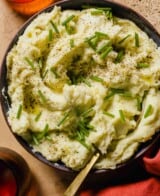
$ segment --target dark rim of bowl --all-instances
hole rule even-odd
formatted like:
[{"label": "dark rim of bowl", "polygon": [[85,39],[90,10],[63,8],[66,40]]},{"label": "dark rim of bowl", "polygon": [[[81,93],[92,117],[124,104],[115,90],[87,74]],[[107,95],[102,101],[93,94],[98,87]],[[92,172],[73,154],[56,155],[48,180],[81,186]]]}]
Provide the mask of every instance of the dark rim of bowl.
[{"label": "dark rim of bowl", "polygon": [[[55,7],[53,6],[61,6],[62,10],[71,9],[81,10],[82,9],[82,5],[86,5],[102,7],[111,7],[114,15],[119,17],[122,18],[128,19],[132,21],[142,30],[147,33],[149,37],[151,37],[158,46],[160,46],[160,36],[156,29],[141,15],[132,9],[122,4],[108,0],[80,0],[76,1],[72,0],[65,0],[54,3],[48,7],[40,11],[34,15],[28,20],[27,20],[14,37],[10,43],[5,53],[2,63],[0,71],[0,75],[1,79],[0,84],[0,98],[2,110],[6,122],[12,133],[20,144],[30,153],[36,158],[50,166],[62,171],[67,172],[74,173],[78,173],[67,167],[62,163],[54,162],[48,160],[40,154],[42,153],[34,152],[33,150],[26,141],[25,141],[19,136],[14,133],[13,132],[7,118],[7,113],[10,107],[11,102],[10,101],[9,96],[7,92],[7,80],[6,75],[7,77],[6,58],[8,53],[13,47],[17,42],[19,37],[23,34],[25,30],[28,26],[36,17],[42,13],[49,12]],[[125,162],[121,164],[117,165],[116,169],[114,170],[124,167],[129,164],[131,164],[134,160],[138,159],[143,155],[157,142],[160,137],[160,134],[158,130],[158,133],[154,135],[152,139],[144,144],[141,145],[140,149],[136,152],[132,158]],[[105,172],[112,171],[111,169],[94,169],[90,172],[93,174],[103,173]]]}]

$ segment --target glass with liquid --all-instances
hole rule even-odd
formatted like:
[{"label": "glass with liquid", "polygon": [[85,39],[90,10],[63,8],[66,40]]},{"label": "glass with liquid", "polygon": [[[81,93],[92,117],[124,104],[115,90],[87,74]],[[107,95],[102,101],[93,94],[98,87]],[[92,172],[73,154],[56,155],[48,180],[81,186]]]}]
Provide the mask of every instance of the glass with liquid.
[{"label": "glass with liquid", "polygon": [[38,193],[38,189],[36,183],[36,182],[33,181],[33,177],[27,163],[26,162],[19,154],[14,151],[7,148],[0,147],[0,196],[35,196],[39,195]]},{"label": "glass with liquid", "polygon": [[42,9],[48,6],[56,1],[57,0],[7,0],[12,8],[19,13],[23,15],[29,16],[32,15]]}]

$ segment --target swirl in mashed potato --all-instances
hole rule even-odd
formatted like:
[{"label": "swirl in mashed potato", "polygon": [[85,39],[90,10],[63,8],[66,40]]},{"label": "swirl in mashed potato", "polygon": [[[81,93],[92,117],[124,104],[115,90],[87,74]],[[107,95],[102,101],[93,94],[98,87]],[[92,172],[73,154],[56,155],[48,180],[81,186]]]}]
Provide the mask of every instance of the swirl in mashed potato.
[{"label": "swirl in mashed potato", "polygon": [[117,164],[123,163],[132,157],[141,143],[151,139],[160,126],[160,93],[159,89],[160,83],[160,51],[156,44],[141,30],[131,21],[114,17],[110,9],[93,8],[80,11],[74,10],[69,10],[61,11],[61,7],[55,7],[51,12],[41,14],[31,22],[16,44],[9,53],[7,58],[8,82],[8,92],[11,99],[11,107],[9,111],[8,118],[13,132],[21,136],[32,146],[34,151],[40,152],[47,159],[54,162],[61,161],[67,166],[75,170],[82,169],[94,153],[97,147],[103,154],[95,166],[95,168],[115,168]]}]

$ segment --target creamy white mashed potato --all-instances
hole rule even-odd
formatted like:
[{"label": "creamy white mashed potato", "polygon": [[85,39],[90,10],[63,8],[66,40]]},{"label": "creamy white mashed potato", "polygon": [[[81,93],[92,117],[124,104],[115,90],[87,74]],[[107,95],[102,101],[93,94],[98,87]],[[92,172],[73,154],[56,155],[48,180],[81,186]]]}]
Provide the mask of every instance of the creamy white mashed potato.
[{"label": "creamy white mashed potato", "polygon": [[160,50],[150,38],[132,22],[128,20],[113,17],[110,10],[92,8],[80,11],[69,10],[61,11],[61,7],[56,7],[49,13],[44,13],[39,15],[27,28],[14,47],[9,53],[7,58],[8,82],[8,92],[11,99],[11,106],[8,114],[8,118],[13,132],[21,136],[33,147],[34,151],[38,151],[49,160],[54,162],[61,161],[67,166],[75,170],[82,169],[87,162],[94,153],[97,147],[103,154],[95,166],[97,168],[115,168],[117,164],[123,163],[133,156],[141,143],[151,139],[160,126],[160,93],[159,89],[160,83]]}]

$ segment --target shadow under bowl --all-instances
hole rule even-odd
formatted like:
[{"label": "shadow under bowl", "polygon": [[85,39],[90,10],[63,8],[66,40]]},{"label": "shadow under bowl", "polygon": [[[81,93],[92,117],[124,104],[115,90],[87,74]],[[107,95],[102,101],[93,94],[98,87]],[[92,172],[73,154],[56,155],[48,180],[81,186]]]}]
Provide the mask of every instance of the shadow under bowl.
[{"label": "shadow under bowl", "polygon": [[[63,10],[68,9],[74,9],[78,10],[82,9],[83,4],[84,5],[96,6],[101,7],[111,7],[114,15],[123,18],[128,19],[132,21],[138,25],[141,29],[147,33],[150,38],[152,38],[157,45],[160,46],[160,36],[154,28],[147,20],[137,13],[131,9],[121,4],[109,1],[101,0],[80,0],[76,1],[71,0],[62,1],[58,2],[43,10],[36,14],[27,21],[21,28],[15,36],[11,42],[6,52],[2,63],[1,70],[0,92],[1,98],[1,104],[4,116],[7,123],[11,131],[12,130],[8,122],[7,115],[9,109],[11,104],[10,99],[7,92],[7,77],[6,58],[8,53],[17,42],[20,35],[21,36],[29,24],[40,14],[44,12],[50,12],[55,5],[61,6]],[[102,185],[106,183],[117,183],[126,181],[137,178],[137,175],[144,174],[144,170],[141,166],[141,160],[144,155],[153,153],[155,149],[158,144],[160,137],[159,131],[151,140],[141,145],[139,149],[135,155],[128,161],[123,164],[118,165],[114,170],[109,169],[91,170],[84,183],[84,184],[88,186],[92,185],[97,186]],[[56,163],[49,161],[40,154],[41,153],[33,152],[32,148],[23,139],[12,132],[20,144],[30,153],[39,160],[48,165],[56,169],[60,175],[64,178],[69,181],[73,179],[77,173],[74,171],[68,168],[62,163]]]}]

